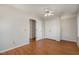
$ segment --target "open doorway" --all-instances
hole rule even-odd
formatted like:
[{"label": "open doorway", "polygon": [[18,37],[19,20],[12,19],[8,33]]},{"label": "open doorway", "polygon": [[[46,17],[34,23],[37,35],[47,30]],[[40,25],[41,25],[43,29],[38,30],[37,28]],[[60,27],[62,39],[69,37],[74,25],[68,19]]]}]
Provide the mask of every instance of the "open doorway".
[{"label": "open doorway", "polygon": [[36,20],[30,19],[30,43],[34,42],[35,40],[36,42]]}]

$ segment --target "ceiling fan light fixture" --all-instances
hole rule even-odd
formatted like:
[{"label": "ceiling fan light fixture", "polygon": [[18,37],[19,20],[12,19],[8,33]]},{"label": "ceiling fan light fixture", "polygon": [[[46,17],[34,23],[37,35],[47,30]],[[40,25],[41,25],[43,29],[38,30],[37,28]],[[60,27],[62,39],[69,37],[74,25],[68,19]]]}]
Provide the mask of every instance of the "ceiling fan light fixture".
[{"label": "ceiling fan light fixture", "polygon": [[50,9],[45,9],[45,13],[44,16],[53,16],[54,15],[54,11],[48,10]]},{"label": "ceiling fan light fixture", "polygon": [[43,16],[53,16],[55,14],[47,13]]}]

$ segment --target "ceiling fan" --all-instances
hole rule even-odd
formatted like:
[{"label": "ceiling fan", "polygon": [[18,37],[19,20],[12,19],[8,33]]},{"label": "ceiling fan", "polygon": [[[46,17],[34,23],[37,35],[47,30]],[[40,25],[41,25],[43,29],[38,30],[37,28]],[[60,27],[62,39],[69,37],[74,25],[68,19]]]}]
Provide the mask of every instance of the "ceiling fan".
[{"label": "ceiling fan", "polygon": [[54,11],[47,9],[43,10],[45,11],[44,16],[53,16],[54,15]]}]

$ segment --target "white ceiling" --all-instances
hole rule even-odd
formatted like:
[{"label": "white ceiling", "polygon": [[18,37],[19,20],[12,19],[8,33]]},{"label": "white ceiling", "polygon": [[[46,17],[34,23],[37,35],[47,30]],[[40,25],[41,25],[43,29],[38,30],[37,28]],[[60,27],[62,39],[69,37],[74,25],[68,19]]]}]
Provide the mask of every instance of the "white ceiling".
[{"label": "white ceiling", "polygon": [[44,17],[45,8],[46,9],[48,9],[54,11],[54,14],[58,16],[60,15],[67,14],[77,14],[78,8],[79,10],[79,5],[77,4],[10,4],[12,5],[7,5],[14,8],[15,8],[24,12],[27,14],[35,14],[40,17]]}]

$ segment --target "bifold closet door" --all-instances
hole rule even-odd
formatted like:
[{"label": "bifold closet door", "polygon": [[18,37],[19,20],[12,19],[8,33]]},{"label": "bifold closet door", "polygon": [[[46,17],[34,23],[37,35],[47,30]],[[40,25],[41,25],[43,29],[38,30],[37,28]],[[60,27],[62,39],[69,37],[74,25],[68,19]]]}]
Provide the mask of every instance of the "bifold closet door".
[{"label": "bifold closet door", "polygon": [[62,30],[61,34],[62,40],[72,41],[76,41],[77,39],[77,20],[74,16],[74,18],[66,19],[62,19],[62,25],[61,30]]}]

